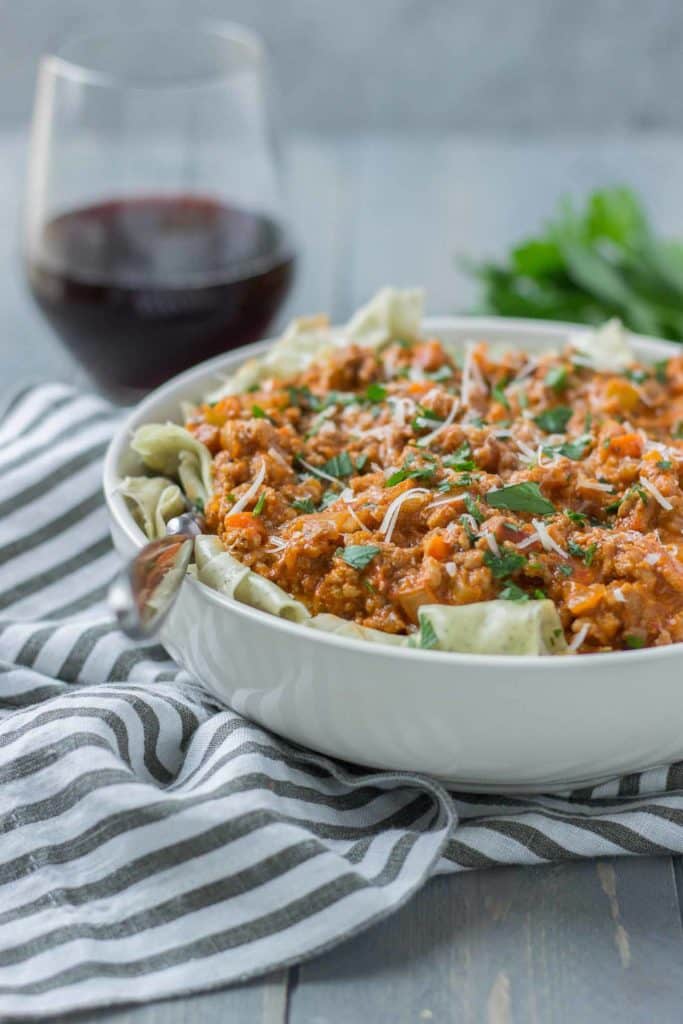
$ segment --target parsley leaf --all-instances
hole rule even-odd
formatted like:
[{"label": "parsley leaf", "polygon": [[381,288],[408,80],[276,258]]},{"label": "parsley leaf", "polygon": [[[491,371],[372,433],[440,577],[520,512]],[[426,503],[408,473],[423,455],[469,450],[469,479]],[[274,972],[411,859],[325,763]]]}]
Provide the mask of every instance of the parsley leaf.
[{"label": "parsley leaf", "polygon": [[631,649],[639,649],[645,647],[645,640],[642,636],[631,634],[625,634],[624,639],[627,647]]},{"label": "parsley leaf", "polygon": [[546,374],[544,382],[546,386],[559,393],[566,389],[568,382],[568,371],[565,365],[550,367]]},{"label": "parsley leaf", "polygon": [[529,595],[521,588],[514,583],[510,582],[501,590],[498,596],[500,599],[518,601],[529,601]]},{"label": "parsley leaf", "polygon": [[322,471],[337,478],[342,478],[352,476],[354,469],[353,463],[347,451],[342,451],[325,462],[321,468]]},{"label": "parsley leaf", "polygon": [[658,382],[662,384],[666,384],[668,379],[667,375],[668,363],[668,359],[663,359],[655,362],[653,365],[655,372],[655,376]]},{"label": "parsley leaf", "polygon": [[469,515],[471,515],[477,523],[481,523],[484,521],[485,517],[481,511],[477,502],[470,494],[466,493],[463,497],[465,506]]},{"label": "parsley leaf", "polygon": [[492,387],[491,392],[493,399],[503,405],[508,410],[510,409],[510,405],[507,396],[505,392],[506,382],[498,382]]},{"label": "parsley leaf", "polygon": [[495,508],[504,508],[514,511],[545,515],[551,514],[556,511],[554,505],[542,495],[538,483],[528,481],[522,483],[509,485],[487,492],[485,496],[487,504]]},{"label": "parsley leaf", "polygon": [[339,496],[337,493],[331,490],[326,490],[323,495],[320,503],[319,510],[322,511],[337,500]]},{"label": "parsley leaf", "polygon": [[592,442],[592,436],[584,434],[572,441],[563,442],[560,446],[544,448],[544,452],[551,454],[556,453],[564,456],[576,461],[581,460]]},{"label": "parsley leaf", "polygon": [[483,558],[483,562],[491,571],[494,578],[500,579],[511,575],[523,567],[526,562],[526,558],[522,555],[515,552],[503,550],[500,556],[495,555],[490,551],[485,552]]},{"label": "parsley leaf", "polygon": [[559,406],[546,410],[534,417],[534,422],[543,430],[548,433],[564,433],[567,425],[572,415],[572,409],[565,406]]},{"label": "parsley leaf", "polygon": [[307,497],[302,499],[296,499],[292,501],[292,507],[298,511],[308,514],[313,514],[316,510],[315,504],[311,498]]},{"label": "parsley leaf", "polygon": [[355,468],[358,473],[362,472],[368,460],[368,455],[363,453],[357,456],[355,460]]},{"label": "parsley leaf", "polygon": [[367,400],[373,403],[378,403],[383,401],[387,396],[387,389],[377,382],[374,382],[369,384],[366,390],[365,396]]},{"label": "parsley leaf", "polygon": [[455,453],[445,456],[442,461],[444,466],[460,471],[470,471],[476,469],[476,462],[471,458],[472,452],[469,444],[466,440]]},{"label": "parsley leaf", "polygon": [[385,487],[390,487],[407,479],[423,480],[428,481],[434,476],[436,469],[433,465],[411,469],[408,464],[404,464],[404,466],[389,476],[385,482]]},{"label": "parsley leaf", "polygon": [[253,512],[253,516],[260,516],[262,513],[265,505],[266,499],[266,494],[264,490],[260,495],[254,507]]},{"label": "parsley leaf", "polygon": [[558,568],[561,574],[565,576],[570,576],[573,574],[573,570],[572,566],[565,564],[559,564]]},{"label": "parsley leaf", "polygon": [[342,558],[345,562],[356,570],[361,571],[366,568],[375,556],[380,553],[380,548],[375,545],[350,545],[345,548],[338,548],[335,554]]},{"label": "parsley leaf", "polygon": [[566,508],[565,507],[564,513],[571,521],[578,525],[584,525],[588,520],[587,515],[583,513]]}]

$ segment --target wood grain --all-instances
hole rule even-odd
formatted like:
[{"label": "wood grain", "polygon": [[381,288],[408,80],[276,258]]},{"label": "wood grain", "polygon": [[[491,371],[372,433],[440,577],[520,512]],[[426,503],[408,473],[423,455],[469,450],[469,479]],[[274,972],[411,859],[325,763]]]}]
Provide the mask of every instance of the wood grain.
[{"label": "wood grain", "polygon": [[290,1024],[354,1024],[360,1019],[385,1024],[431,1021],[464,1024],[530,1024],[592,1022],[630,1024],[673,1024],[681,1020],[679,995],[683,988],[680,918],[669,859],[623,860],[582,862],[527,869],[507,868],[438,879],[390,920],[299,969],[299,984],[290,996]]}]

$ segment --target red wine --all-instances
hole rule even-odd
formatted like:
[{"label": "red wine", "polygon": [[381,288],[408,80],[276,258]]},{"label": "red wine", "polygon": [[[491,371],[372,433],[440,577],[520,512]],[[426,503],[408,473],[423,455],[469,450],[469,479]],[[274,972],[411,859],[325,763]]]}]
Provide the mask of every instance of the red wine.
[{"label": "red wine", "polygon": [[28,278],[33,296],[62,339],[104,391],[121,400],[130,400],[199,361],[262,337],[289,290],[294,270],[294,253],[283,228],[270,217],[223,204],[211,198],[181,195],[113,200],[63,213],[48,223],[28,263]]}]

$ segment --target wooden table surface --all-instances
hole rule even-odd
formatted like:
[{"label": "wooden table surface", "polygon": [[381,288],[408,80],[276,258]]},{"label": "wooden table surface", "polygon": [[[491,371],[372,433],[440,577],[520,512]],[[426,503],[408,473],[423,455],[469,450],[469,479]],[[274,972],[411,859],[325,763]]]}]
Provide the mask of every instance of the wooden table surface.
[{"label": "wooden table surface", "polygon": [[[676,858],[624,859],[490,870],[434,880],[394,917],[306,964],[246,985],[147,1006],[85,1014],[69,1020],[105,1024],[178,1024],[198,1021],[249,1024],[337,1024],[422,1022],[572,1024],[679,1024],[683,1017],[683,939],[680,898],[683,871]],[[383,283],[426,285],[429,312],[467,311],[475,300],[471,283],[457,270],[457,257],[495,254],[541,222],[562,192],[584,193],[591,187],[616,181],[634,185],[644,194],[659,228],[683,236],[683,140],[645,136],[633,139],[575,138],[519,142],[466,139],[394,138],[298,139],[291,146],[290,170],[293,213],[303,250],[298,282],[287,313],[327,310],[341,319]],[[3,397],[26,381],[53,378],[81,381],[80,375],[25,296],[19,262],[19,213],[25,161],[24,136],[6,134],[0,137],[0,393]]]}]

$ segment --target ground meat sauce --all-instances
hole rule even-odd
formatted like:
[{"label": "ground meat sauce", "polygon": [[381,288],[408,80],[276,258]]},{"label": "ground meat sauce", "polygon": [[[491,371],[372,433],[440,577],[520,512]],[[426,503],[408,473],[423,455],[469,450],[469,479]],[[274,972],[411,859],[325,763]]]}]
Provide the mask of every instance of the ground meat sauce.
[{"label": "ground meat sauce", "polygon": [[[420,604],[463,604],[498,598],[521,600],[548,597],[556,604],[569,643],[582,653],[667,644],[683,640],[683,356],[650,367],[634,365],[624,373],[597,373],[566,353],[533,357],[517,351],[494,358],[485,344],[469,346],[461,369],[436,339],[412,344],[396,343],[376,354],[352,345],[288,381],[266,380],[257,390],[202,406],[186,425],[214,454],[215,492],[206,510],[208,526],[236,558],[304,603],[312,613],[326,612],[397,635],[414,632]],[[232,511],[251,487],[253,493],[240,511]]]}]

